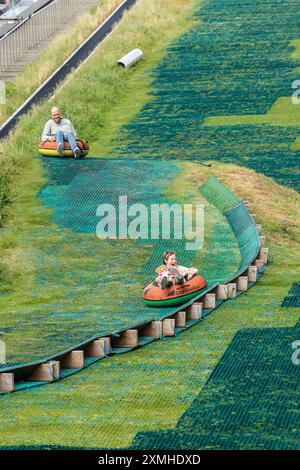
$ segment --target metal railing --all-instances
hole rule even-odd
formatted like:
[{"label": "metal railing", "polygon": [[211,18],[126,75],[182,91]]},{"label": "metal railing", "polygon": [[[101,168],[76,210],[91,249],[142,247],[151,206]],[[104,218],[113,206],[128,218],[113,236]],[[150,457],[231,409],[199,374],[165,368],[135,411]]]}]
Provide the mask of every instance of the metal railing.
[{"label": "metal railing", "polygon": [[53,35],[54,32],[60,28],[62,24],[67,22],[69,18],[73,17],[79,6],[82,6],[84,0],[54,0],[53,2],[42,9],[26,18],[0,39],[0,73],[6,70],[19,60],[23,58],[28,51],[36,46],[42,41]]}]

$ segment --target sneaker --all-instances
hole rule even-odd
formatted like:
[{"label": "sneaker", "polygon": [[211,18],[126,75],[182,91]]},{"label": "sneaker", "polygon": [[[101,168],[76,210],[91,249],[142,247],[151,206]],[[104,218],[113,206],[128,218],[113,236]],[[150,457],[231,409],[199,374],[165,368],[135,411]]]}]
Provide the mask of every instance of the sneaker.
[{"label": "sneaker", "polygon": [[63,143],[59,143],[58,147],[57,148],[58,152],[61,158],[62,156],[63,158],[64,151],[64,147]]},{"label": "sneaker", "polygon": [[161,284],[161,289],[163,290],[167,288],[167,277],[162,277]]},{"label": "sneaker", "polygon": [[163,290],[165,289],[173,286],[173,282],[167,279],[166,275],[165,277],[162,278],[161,283],[161,289]]},{"label": "sneaker", "polygon": [[74,153],[74,158],[76,159],[80,158],[81,151],[80,150],[77,146],[73,151]]},{"label": "sneaker", "polygon": [[175,277],[175,283],[178,284],[183,284],[185,282],[184,279],[184,278],[175,267],[170,267],[172,268],[169,268],[170,273],[174,275]]}]

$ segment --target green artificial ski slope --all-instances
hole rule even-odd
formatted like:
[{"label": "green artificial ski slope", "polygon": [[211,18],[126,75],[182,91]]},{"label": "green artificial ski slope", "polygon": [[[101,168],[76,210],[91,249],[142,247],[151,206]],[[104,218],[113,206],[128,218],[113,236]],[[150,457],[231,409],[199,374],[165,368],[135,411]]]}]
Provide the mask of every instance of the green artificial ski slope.
[{"label": "green artificial ski slope", "polygon": [[[270,208],[274,200],[286,213],[287,223],[274,226],[272,211],[262,211],[260,221],[271,236],[270,246],[274,262],[256,286],[236,301],[227,303],[198,325],[171,341],[161,341],[129,354],[103,361],[60,383],[0,398],[1,446],[6,447],[51,447],[172,449],[191,448],[271,448],[299,449],[298,419],[299,415],[299,368],[291,362],[292,342],[299,339],[299,307],[286,300],[299,281],[299,228],[287,229],[299,215],[299,196],[280,187],[257,174],[255,192],[263,188],[262,197],[254,211],[263,205]],[[204,179],[212,172],[222,178],[228,163],[246,167],[273,178],[277,183],[299,191],[299,179],[297,141],[299,130],[297,107],[290,105],[291,84],[298,74],[299,60],[296,49],[300,28],[299,4],[295,1],[257,1],[242,3],[236,1],[207,0],[194,16],[194,26],[170,46],[164,59],[158,66],[152,92],[154,97],[129,124],[123,127],[114,140],[112,167],[126,156],[129,167],[135,157],[139,163],[144,159],[174,172],[168,184],[162,183],[157,194],[170,200],[195,201],[197,184],[195,174]],[[76,227],[76,221],[64,213],[59,199],[61,191],[68,199],[75,185],[53,183],[49,160],[46,169],[48,181],[39,194],[44,207],[53,209],[53,235],[41,238],[28,237],[35,242],[42,260],[37,266],[47,266],[46,276],[51,280],[58,267],[49,265],[63,245],[63,257],[59,256],[62,289],[70,293],[86,279],[97,290],[97,282],[92,271],[95,241],[89,246],[89,234]],[[217,254],[231,249],[228,259],[234,260],[231,270],[239,262],[236,250],[223,244],[224,219],[210,204],[207,221],[207,237],[203,254],[212,256],[214,268],[224,267]],[[138,270],[145,266],[149,252],[138,245],[129,247],[130,263]],[[78,256],[85,250],[92,250],[86,269],[80,270],[81,260],[76,258],[66,266],[62,261],[71,259],[70,242],[74,243]],[[123,254],[115,243],[105,261],[115,254],[118,261]],[[198,165],[197,161],[212,161],[213,167],[209,170]],[[239,178],[239,167],[232,167],[232,180]],[[52,329],[47,328],[54,345],[57,332]],[[16,329],[17,340],[22,341],[21,329]],[[81,305],[86,305],[84,294],[80,293]],[[83,199],[82,191],[77,192],[77,202]],[[107,305],[113,298],[108,288]],[[60,285],[54,275],[53,288]],[[249,181],[254,182],[253,172],[249,172]],[[169,177],[169,171],[163,171],[163,178]],[[39,281],[36,293],[44,283]]]},{"label": "green artificial ski slope", "polygon": [[[161,265],[163,253],[169,249],[175,250],[178,255],[178,262],[184,265],[195,265],[207,280],[209,286],[232,277],[239,267],[240,255],[237,241],[225,217],[203,198],[196,183],[190,186],[186,195],[177,195],[176,186],[185,175],[190,173],[197,165],[187,168],[187,164],[153,161],[88,159],[77,161],[73,159],[47,159],[43,160],[49,184],[44,185],[39,194],[42,203],[53,211],[53,224],[42,229],[25,230],[22,234],[23,242],[29,247],[36,274],[27,289],[4,292],[0,298],[1,306],[1,330],[6,343],[8,365],[29,362],[63,351],[97,334],[106,335],[151,319],[158,319],[175,309],[169,308],[148,308],[142,298],[142,288],[156,277],[155,268]],[[205,203],[205,239],[203,249],[186,250],[186,240],[151,239],[151,208],[153,204],[184,203]],[[144,204],[149,214],[149,225],[145,219],[138,230],[149,231],[149,239],[119,239],[119,197],[127,197],[128,208],[136,203]],[[98,204],[110,204],[116,209],[117,221],[117,239],[100,240],[95,233],[100,217],[96,215]],[[128,216],[128,222],[137,217]],[[171,218],[171,235],[173,232],[173,223]]]}]

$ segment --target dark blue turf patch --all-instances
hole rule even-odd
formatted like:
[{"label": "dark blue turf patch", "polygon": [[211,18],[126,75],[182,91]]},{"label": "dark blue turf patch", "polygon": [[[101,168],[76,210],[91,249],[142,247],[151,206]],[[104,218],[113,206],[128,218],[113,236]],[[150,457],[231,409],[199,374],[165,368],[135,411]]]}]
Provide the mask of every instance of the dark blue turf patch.
[{"label": "dark blue turf patch", "polygon": [[294,282],[288,294],[284,299],[281,305],[283,307],[300,307],[300,282]]},{"label": "dark blue turf patch", "polygon": [[300,322],[293,328],[274,328],[241,330],[235,337],[198,396],[179,421],[175,429],[163,431],[138,433],[130,449],[167,450],[208,449],[299,449],[299,439],[300,367],[292,363],[292,343],[300,337]]}]

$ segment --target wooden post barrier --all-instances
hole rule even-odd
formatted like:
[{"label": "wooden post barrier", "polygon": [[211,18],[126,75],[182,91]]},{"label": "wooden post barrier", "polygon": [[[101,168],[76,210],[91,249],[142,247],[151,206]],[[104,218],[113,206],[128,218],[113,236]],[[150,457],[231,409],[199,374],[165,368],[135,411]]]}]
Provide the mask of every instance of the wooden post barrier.
[{"label": "wooden post barrier", "polygon": [[141,331],[141,336],[152,337],[156,338],[160,338],[162,335],[162,322],[160,321],[152,321],[144,327],[143,328]]},{"label": "wooden post barrier", "polygon": [[263,260],[266,265],[268,261],[269,248],[265,247],[261,247],[259,253],[259,259],[262,259]]},{"label": "wooden post barrier", "polygon": [[53,382],[51,381],[55,380],[59,379],[60,375],[60,362],[58,361],[49,361],[48,363],[44,363],[37,366],[27,380],[30,381]]},{"label": "wooden post barrier", "polygon": [[55,380],[59,379],[60,377],[60,361],[53,360],[48,362],[53,368],[53,376]]},{"label": "wooden post barrier", "polygon": [[249,282],[251,282],[255,283],[257,279],[257,267],[255,266],[249,266],[248,271],[247,269],[247,274]]},{"label": "wooden post barrier", "polygon": [[120,337],[114,340],[113,341],[113,347],[122,348],[133,348],[138,346],[138,330],[136,329],[129,329],[122,332]]},{"label": "wooden post barrier", "polygon": [[265,247],[266,239],[266,237],[264,236],[259,236],[259,242],[261,247]]},{"label": "wooden post barrier", "polygon": [[94,340],[90,343],[87,346],[85,350],[85,356],[88,357],[97,357],[102,358],[100,357],[105,357],[107,354],[106,338],[100,338],[95,340]]},{"label": "wooden post barrier", "polygon": [[216,296],[217,300],[227,300],[228,298],[228,289],[227,285],[223,284],[222,285],[218,285],[216,289]]},{"label": "wooden post barrier", "polygon": [[162,321],[162,328],[163,336],[174,336],[175,334],[175,319],[173,318],[167,318]]},{"label": "wooden post barrier", "polygon": [[187,308],[187,320],[194,321],[201,320],[202,316],[203,304],[203,302],[195,302]]},{"label": "wooden post barrier", "polygon": [[234,299],[236,296],[236,291],[237,291],[236,287],[236,283],[229,283],[227,284],[228,292],[228,299]]},{"label": "wooden post barrier", "polygon": [[261,259],[256,259],[254,262],[254,264],[257,268],[257,272],[260,273],[262,272],[265,266],[265,264],[263,260]]},{"label": "wooden post barrier", "polygon": [[180,311],[175,314],[175,327],[182,328],[186,326],[186,312],[184,311]]},{"label": "wooden post barrier", "polygon": [[246,292],[248,289],[248,276],[239,276],[237,279],[237,291],[239,291]]},{"label": "wooden post barrier", "polygon": [[84,367],[84,351],[82,350],[74,350],[67,354],[61,361],[61,369],[79,369]]},{"label": "wooden post barrier", "polygon": [[204,303],[203,308],[206,309],[214,309],[216,306],[216,294],[212,293],[207,293],[209,294],[205,294],[204,299]]},{"label": "wooden post barrier", "polygon": [[111,354],[111,341],[110,337],[105,337],[101,338],[98,339],[104,340],[104,342],[105,354],[107,355]]},{"label": "wooden post barrier", "polygon": [[0,391],[3,392],[12,392],[15,390],[14,375],[13,373],[0,373]]}]

